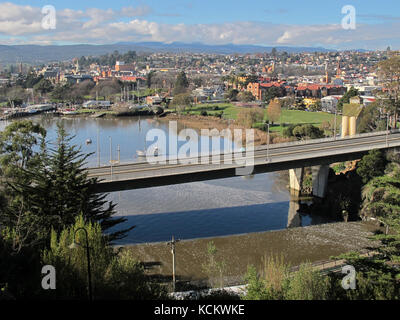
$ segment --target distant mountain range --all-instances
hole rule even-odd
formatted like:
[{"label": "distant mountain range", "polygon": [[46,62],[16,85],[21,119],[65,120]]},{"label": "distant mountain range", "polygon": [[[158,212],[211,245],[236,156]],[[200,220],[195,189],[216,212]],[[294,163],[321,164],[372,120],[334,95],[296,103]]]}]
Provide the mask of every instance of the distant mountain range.
[{"label": "distant mountain range", "polygon": [[[7,64],[19,62],[34,64],[45,63],[53,61],[68,60],[75,57],[88,56],[96,56],[111,53],[117,49],[121,54],[133,49],[138,52],[171,52],[175,53],[180,52],[206,53],[229,54],[262,53],[271,51],[273,47],[269,47],[253,45],[236,45],[232,44],[220,45],[208,45],[200,43],[182,43],[176,42],[168,44],[159,42],[140,42],[138,43],[120,43],[105,45],[91,45],[87,44],[77,45],[0,45],[0,64]],[[324,52],[335,51],[317,47],[275,47],[279,51],[285,51],[289,53],[312,52]]]}]

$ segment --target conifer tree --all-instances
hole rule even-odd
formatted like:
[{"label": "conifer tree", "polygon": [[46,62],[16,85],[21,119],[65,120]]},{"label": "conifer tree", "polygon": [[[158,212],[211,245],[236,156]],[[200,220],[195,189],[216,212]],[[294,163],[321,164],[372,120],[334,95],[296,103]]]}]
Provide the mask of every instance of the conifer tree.
[{"label": "conifer tree", "polygon": [[24,199],[24,212],[29,212],[39,220],[42,228],[37,232],[37,236],[44,241],[48,241],[51,228],[58,232],[74,223],[76,216],[81,215],[89,222],[99,222],[106,237],[110,242],[124,237],[133,227],[108,234],[109,229],[127,220],[123,218],[113,218],[115,211],[115,204],[106,200],[107,194],[94,194],[94,186],[100,181],[89,177],[85,169],[86,161],[90,154],[85,155],[81,153],[80,149],[70,143],[73,138],[67,134],[62,126],[58,125],[58,137],[54,147],[43,152],[42,163],[35,171],[27,169],[25,173],[32,181],[29,185],[18,183],[13,185],[14,190]]}]

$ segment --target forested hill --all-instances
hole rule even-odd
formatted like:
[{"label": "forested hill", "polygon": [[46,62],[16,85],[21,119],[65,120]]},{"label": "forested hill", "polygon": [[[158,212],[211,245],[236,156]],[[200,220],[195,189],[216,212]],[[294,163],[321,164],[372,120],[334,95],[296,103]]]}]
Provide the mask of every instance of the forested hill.
[{"label": "forested hill", "polygon": [[[96,56],[114,52],[116,50],[123,53],[133,50],[137,52],[182,52],[205,53],[230,54],[239,53],[237,54],[271,52],[273,47],[269,47],[250,45],[236,45],[232,44],[222,45],[209,45],[198,43],[187,44],[185,43],[172,43],[168,44],[157,42],[142,42],[140,43],[120,43],[104,45],[91,45],[87,44],[75,45],[48,45],[44,46],[36,45],[0,45],[0,64],[7,64],[19,62],[40,64],[53,61],[68,60],[75,57],[88,56]],[[324,52],[331,51],[324,48],[304,47],[275,47],[279,51],[285,51],[289,53],[298,52]]]}]

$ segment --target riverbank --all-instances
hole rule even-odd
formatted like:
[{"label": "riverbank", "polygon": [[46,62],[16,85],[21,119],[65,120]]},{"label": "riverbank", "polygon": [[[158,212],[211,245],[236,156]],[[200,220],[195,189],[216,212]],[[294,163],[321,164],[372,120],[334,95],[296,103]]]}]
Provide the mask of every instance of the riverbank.
[{"label": "riverbank", "polygon": [[[215,260],[220,262],[224,261],[226,267],[223,273],[223,285],[235,285],[243,283],[243,278],[249,265],[254,265],[261,272],[266,256],[283,256],[286,262],[292,266],[296,266],[304,262],[313,262],[329,260],[331,256],[336,256],[351,251],[365,252],[368,248],[377,247],[380,243],[369,239],[378,228],[375,224],[368,222],[342,222],[288,229],[284,230],[222,237],[181,241],[176,244],[176,270],[177,280],[183,283],[201,286],[205,284],[209,277],[202,266],[207,260],[207,246],[210,242],[214,243],[217,249]],[[169,282],[172,271],[172,258],[170,248],[164,243],[142,244],[129,246],[135,256],[147,266],[147,272],[151,275],[159,277]]]},{"label": "riverbank", "polygon": [[[216,117],[210,116],[188,115],[180,115],[171,113],[158,120],[163,121],[178,121],[182,125],[183,125],[187,128],[198,130],[207,129],[209,130],[216,129],[221,132],[223,130],[229,128],[233,135],[233,129],[238,129],[243,130],[250,129],[243,126],[236,124],[234,120],[223,119]],[[254,145],[266,145],[268,136],[266,132],[259,129],[254,129]],[[243,134],[243,138],[245,139],[245,134]]]}]

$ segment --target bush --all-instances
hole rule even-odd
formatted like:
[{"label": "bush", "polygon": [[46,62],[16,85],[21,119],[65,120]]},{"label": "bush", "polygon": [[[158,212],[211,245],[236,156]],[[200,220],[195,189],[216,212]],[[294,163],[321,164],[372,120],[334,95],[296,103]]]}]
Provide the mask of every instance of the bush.
[{"label": "bush", "polygon": [[258,275],[254,266],[249,267],[246,275],[247,289],[247,294],[241,297],[245,300],[323,300],[329,298],[330,290],[330,281],[329,277],[321,275],[319,271],[313,270],[311,264],[302,264],[297,272],[289,273],[289,266],[285,264],[282,258],[276,258],[272,257],[267,259],[264,266],[264,273],[262,277]]},{"label": "bush", "polygon": [[207,111],[203,111],[205,110],[201,111],[200,115],[203,116],[208,116],[208,115]]},{"label": "bush", "polygon": [[385,154],[380,150],[371,150],[368,154],[364,156],[358,164],[356,172],[361,178],[363,183],[365,184],[375,177],[383,176],[387,163],[387,159],[386,161]]},{"label": "bush", "polygon": [[318,271],[314,270],[311,264],[301,264],[299,271],[295,272],[293,276],[290,278],[287,291],[285,294],[285,298],[288,300],[324,300],[328,299],[330,286],[329,278],[323,275]]},{"label": "bush", "polygon": [[133,258],[132,253],[126,249],[117,251],[107,244],[98,223],[85,223],[81,215],[76,220],[75,225],[62,231],[59,236],[52,230],[50,249],[44,251],[42,255],[43,264],[55,266],[57,274],[57,284],[55,292],[47,292],[48,298],[69,299],[87,299],[87,267],[86,248],[79,246],[75,249],[70,249],[70,245],[74,240],[74,234],[76,233],[75,241],[80,244],[85,245],[85,236],[83,231],[76,232],[79,228],[85,228],[88,233],[90,252],[93,295],[94,299],[155,299],[165,297],[165,293],[159,286],[148,281],[141,264]]}]

